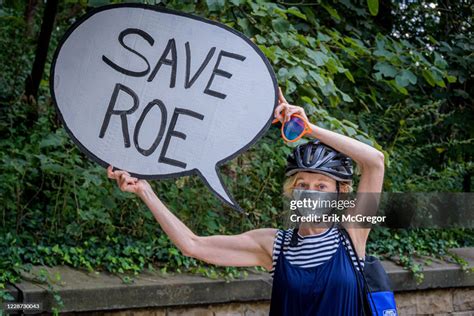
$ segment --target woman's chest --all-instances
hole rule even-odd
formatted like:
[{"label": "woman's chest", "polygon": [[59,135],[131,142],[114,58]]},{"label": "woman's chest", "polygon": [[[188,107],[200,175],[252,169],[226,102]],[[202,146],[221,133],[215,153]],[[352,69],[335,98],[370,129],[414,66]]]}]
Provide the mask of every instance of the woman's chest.
[{"label": "woman's chest", "polygon": [[303,296],[319,296],[323,293],[333,293],[341,291],[345,291],[353,289],[357,287],[357,282],[354,270],[348,258],[339,248],[330,260],[314,268],[303,268],[292,265],[285,255],[279,257],[277,266],[274,277],[274,285],[281,289],[285,289],[285,291],[291,291],[294,295]]}]

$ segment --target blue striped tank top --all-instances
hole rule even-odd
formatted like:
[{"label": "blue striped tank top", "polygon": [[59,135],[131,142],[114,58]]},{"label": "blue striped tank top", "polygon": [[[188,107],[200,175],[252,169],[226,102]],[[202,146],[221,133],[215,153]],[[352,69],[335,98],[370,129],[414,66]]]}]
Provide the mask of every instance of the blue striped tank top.
[{"label": "blue striped tank top", "polygon": [[[335,254],[341,237],[343,239],[343,243],[349,248],[352,261],[355,267],[359,270],[354,252],[349,242],[342,234],[337,227],[331,227],[322,233],[313,235],[301,236],[298,232],[298,245],[294,247],[290,245],[293,232],[292,228],[286,230],[285,240],[283,249],[285,256],[292,265],[307,268],[317,266],[327,261]],[[283,230],[279,229],[276,234],[273,249],[273,266],[270,272],[271,276],[273,277],[276,264],[280,250],[283,234]],[[362,268],[364,267],[364,260],[359,258]]]}]

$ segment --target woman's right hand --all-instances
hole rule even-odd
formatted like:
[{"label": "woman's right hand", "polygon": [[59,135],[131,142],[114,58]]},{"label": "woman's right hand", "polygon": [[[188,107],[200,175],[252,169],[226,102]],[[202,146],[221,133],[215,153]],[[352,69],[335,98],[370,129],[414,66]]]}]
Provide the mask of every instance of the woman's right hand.
[{"label": "woman's right hand", "polygon": [[128,172],[121,170],[117,170],[113,171],[113,166],[110,165],[107,169],[107,174],[108,178],[116,180],[117,184],[121,191],[134,193],[139,195],[152,188],[146,180],[141,180],[135,177],[132,177]]}]

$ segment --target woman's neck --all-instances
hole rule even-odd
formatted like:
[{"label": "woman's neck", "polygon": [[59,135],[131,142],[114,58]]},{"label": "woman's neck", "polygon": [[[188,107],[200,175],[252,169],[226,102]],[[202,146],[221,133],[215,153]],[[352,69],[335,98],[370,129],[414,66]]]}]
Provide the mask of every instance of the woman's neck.
[{"label": "woman's neck", "polygon": [[329,229],[331,228],[325,224],[321,224],[317,225],[313,224],[309,225],[301,224],[299,228],[298,232],[301,236],[314,235],[323,233]]}]

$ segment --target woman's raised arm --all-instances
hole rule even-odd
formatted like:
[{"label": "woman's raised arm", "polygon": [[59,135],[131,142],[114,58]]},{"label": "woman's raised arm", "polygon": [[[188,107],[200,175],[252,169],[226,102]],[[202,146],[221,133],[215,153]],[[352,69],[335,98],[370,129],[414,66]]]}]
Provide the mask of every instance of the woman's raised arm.
[{"label": "woman's raised arm", "polygon": [[[365,210],[374,210],[378,204],[379,197],[377,193],[381,193],[384,176],[384,156],[382,152],[364,143],[352,138],[320,127],[310,123],[312,131],[310,136],[318,139],[323,143],[348,156],[354,160],[361,169],[361,175],[357,191],[357,199],[356,208],[347,211],[353,214],[365,214]],[[301,107],[288,104],[280,89],[279,101],[279,105],[275,110],[275,117],[281,121],[290,119],[291,114],[296,113],[301,115],[307,119],[304,109]],[[371,228],[361,228],[347,227],[348,232],[355,243],[356,251],[360,257],[365,256],[365,245]]]},{"label": "woman's raised arm", "polygon": [[122,191],[131,192],[139,196],[148,207],[163,230],[180,251],[186,256],[193,257],[211,264],[226,266],[261,266],[269,270],[272,268],[272,250],[276,229],[268,228],[252,230],[238,235],[229,235],[197,236],[164,205],[156,195],[147,181],[131,177],[129,173],[120,170],[114,171],[111,165],[107,170],[108,177],[116,180],[119,187]]}]

